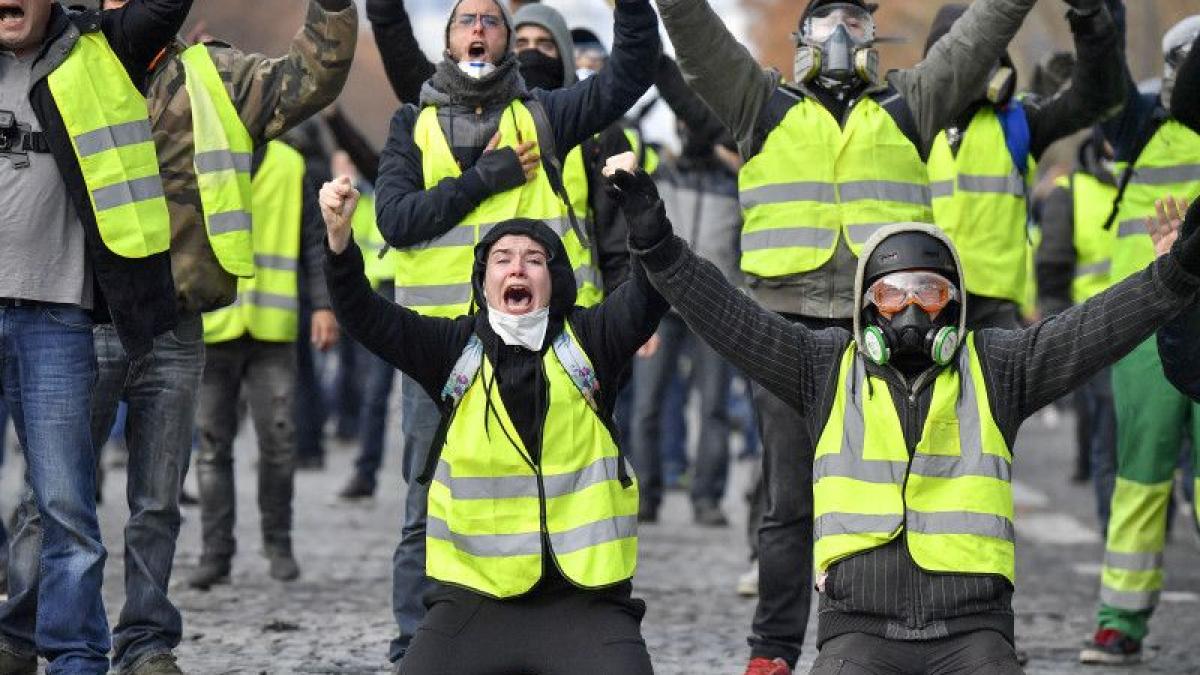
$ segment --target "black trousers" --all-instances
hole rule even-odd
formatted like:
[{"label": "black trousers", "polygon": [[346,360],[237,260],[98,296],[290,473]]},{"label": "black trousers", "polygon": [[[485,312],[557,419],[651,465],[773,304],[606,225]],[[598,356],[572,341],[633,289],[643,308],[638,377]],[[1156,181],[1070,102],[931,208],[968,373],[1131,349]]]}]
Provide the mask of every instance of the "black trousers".
[{"label": "black trousers", "polygon": [[823,644],[809,675],[1024,675],[1013,647],[1000,633],[990,630],[980,630],[943,639],[924,641],[898,641],[861,633],[846,634],[830,639]]},{"label": "black trousers", "polygon": [[561,584],[547,584],[520,598],[498,601],[469,591],[439,584],[426,598],[427,613],[400,665],[401,675],[652,675],[653,671],[640,627],[646,603],[631,597],[631,586],[627,583],[611,589],[588,591]]}]

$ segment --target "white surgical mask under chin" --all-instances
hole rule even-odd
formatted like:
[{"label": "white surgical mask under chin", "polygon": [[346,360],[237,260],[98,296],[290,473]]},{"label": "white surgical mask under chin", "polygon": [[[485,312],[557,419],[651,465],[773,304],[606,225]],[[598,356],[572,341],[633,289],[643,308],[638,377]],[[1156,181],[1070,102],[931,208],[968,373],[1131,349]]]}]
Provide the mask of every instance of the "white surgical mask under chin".
[{"label": "white surgical mask under chin", "polygon": [[458,66],[462,72],[475,79],[480,79],[490,74],[496,70],[496,66],[490,62],[480,61],[459,61]]},{"label": "white surgical mask under chin", "polygon": [[522,315],[510,315],[493,306],[488,302],[488,321],[493,330],[507,346],[522,346],[534,352],[540,351],[543,344],[548,327],[549,307],[544,307]]}]

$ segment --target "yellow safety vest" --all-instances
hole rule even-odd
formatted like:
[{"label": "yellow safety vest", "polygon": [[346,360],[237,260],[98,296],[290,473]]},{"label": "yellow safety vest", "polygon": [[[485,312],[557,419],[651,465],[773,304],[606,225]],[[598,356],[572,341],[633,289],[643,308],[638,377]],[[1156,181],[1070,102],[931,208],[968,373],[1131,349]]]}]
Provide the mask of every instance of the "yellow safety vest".
[{"label": "yellow safety vest", "polygon": [[1154,260],[1153,243],[1145,227],[1145,218],[1155,216],[1154,201],[1170,195],[1181,198],[1193,199],[1200,191],[1200,135],[1172,119],[1161,126],[1138,157],[1134,165],[1131,177],[1118,208],[1115,224],[1116,240],[1113,246],[1111,283],[1116,283],[1139,271]]},{"label": "yellow safety vest", "polygon": [[660,158],[656,150],[652,147],[648,145],[643,146],[642,138],[639,132],[633,129],[625,128],[623,130],[633,152],[639,159],[639,164],[644,171],[649,174],[654,174],[660,163]]},{"label": "yellow safety vest", "polygon": [[297,277],[300,254],[305,164],[302,154],[281,142],[271,141],[260,166],[252,181],[252,196],[254,277],[238,279],[237,298],[233,304],[203,315],[205,342],[210,344],[234,340],[248,333],[254,339],[267,342],[294,342],[298,335],[298,286]]},{"label": "yellow safety vest", "polygon": [[1012,582],[1015,577],[1011,453],[992,416],[973,336],[969,334],[955,368],[944,368],[935,381],[928,416],[911,461],[895,405],[885,380],[868,376],[852,342],[841,361],[836,399],[816,448],[813,472],[815,559],[820,571],[854,554],[877,548],[904,534],[910,554],[920,567],[931,572],[998,574]]},{"label": "yellow safety vest", "polygon": [[[381,282],[393,280],[398,262],[398,253],[393,249],[388,249],[385,241],[377,226],[375,215],[375,204],[374,195],[370,193],[362,193],[351,222],[352,232],[363,253],[365,273],[372,286],[378,286]],[[383,253],[386,248],[388,253]]]},{"label": "yellow safety vest", "polygon": [[[739,173],[739,195],[744,213],[741,270],[758,277],[781,277],[815,270],[830,259],[842,234],[856,256],[870,235],[885,224],[904,221],[932,222],[927,170],[917,150],[886,111],[870,97],[855,104],[844,127],[819,103],[804,97],[791,107],[778,126],[769,133],[760,152],[745,163]],[[777,89],[775,96],[790,96]]]},{"label": "yellow safety vest", "polygon": [[179,58],[184,70],[193,124],[194,166],[208,240],[218,261],[228,273],[241,277],[251,277],[254,273],[251,207],[252,203],[251,176],[253,142],[235,107],[206,46],[196,45],[184,50]]},{"label": "yellow safety vest", "polygon": [[596,589],[632,578],[636,568],[638,491],[635,482],[624,488],[619,479],[620,454],[608,428],[588,402],[566,368],[592,368],[582,351],[569,345],[577,342],[568,325],[545,354],[542,366],[548,383],[549,403],[543,429],[540,458],[533,460],[509,416],[497,386],[484,385],[496,376],[478,341],[469,344],[463,359],[474,349],[480,365],[455,408],[429,489],[426,534],[426,571],[430,577],[501,599],[528,592],[542,578],[543,538],[549,541],[551,555],[565,577],[578,586]]},{"label": "yellow safety vest", "polygon": [[1111,228],[1106,230],[1104,226],[1113,204],[1117,190],[1115,186],[1101,181],[1085,171],[1076,171],[1069,176],[1061,176],[1054,181],[1058,187],[1069,190],[1073,206],[1073,243],[1076,257],[1074,277],[1071,288],[1072,302],[1079,304],[1106,289],[1110,284],[1112,247],[1115,241],[1115,230]]},{"label": "yellow safety vest", "polygon": [[65,61],[48,76],[48,85],[71,140],[103,243],[112,252],[125,258],[142,258],[166,251],[170,243],[170,220],[144,95],[132,83],[125,68],[101,32],[81,34]]},{"label": "yellow safety vest", "polygon": [[973,294],[1025,303],[1029,246],[1027,196],[1031,187],[1026,177],[1036,175],[1035,163],[1028,157],[1025,176],[1018,170],[1007,147],[1004,132],[994,108],[985,105],[974,116],[965,131],[957,155],[953,154],[945,130],[938,134],[931,151],[928,166],[934,221],[951,239],[961,256],[966,290]]},{"label": "yellow safety vest", "polygon": [[[595,214],[591,207],[588,182],[581,146],[577,146],[568,153],[563,164],[563,181],[566,192],[570,199],[573,211],[580,220],[584,230],[594,242],[595,236]],[[589,307],[599,304],[603,297],[603,284],[600,276],[594,249],[580,246],[576,257],[572,257],[577,287],[576,305],[583,307]],[[571,236],[578,242],[572,231]]]},{"label": "yellow safety vest", "polygon": [[[396,275],[397,297],[399,303],[424,315],[452,318],[468,313],[472,302],[473,248],[494,224],[517,217],[541,220],[561,237],[578,279],[590,262],[590,253],[571,226],[567,206],[553,189],[544,170],[539,170],[534,181],[488,198],[445,234],[421,245],[401,250]],[[427,106],[420,113],[413,131],[413,137],[422,154],[425,189],[431,189],[446,177],[457,177],[462,174],[438,122],[436,106]],[[502,135],[501,147],[511,147],[538,137],[533,118],[523,102],[513,101],[502,114],[499,129]]]}]

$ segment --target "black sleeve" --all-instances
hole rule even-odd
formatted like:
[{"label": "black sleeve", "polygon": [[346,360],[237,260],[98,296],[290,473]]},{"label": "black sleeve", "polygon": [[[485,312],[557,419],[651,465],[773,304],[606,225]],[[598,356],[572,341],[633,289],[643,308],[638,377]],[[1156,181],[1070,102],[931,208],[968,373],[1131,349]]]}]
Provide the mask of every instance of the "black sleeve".
[{"label": "black sleeve", "polygon": [[340,106],[335,106],[333,111],[324,119],[338,146],[347,153],[355,166],[365,179],[373,185],[377,182],[379,170],[380,154],[362,134],[360,130],[347,118]]},{"label": "black sleeve", "polygon": [[366,10],[381,56],[386,75],[395,94],[402,104],[418,104],[421,85],[434,74],[435,66],[426,57],[415,37],[410,20],[402,0],[366,0]]},{"label": "black sleeve", "polygon": [[1200,339],[1200,309],[1194,306],[1179,315],[1157,333],[1157,345],[1166,377],[1175,387],[1195,401],[1200,402]]},{"label": "black sleeve", "polygon": [[607,65],[597,75],[567,87],[551,91],[535,90],[545,107],[555,136],[556,148],[561,160],[573,148],[621,118],[648,89],[653,80],[660,48],[657,17],[648,0],[616,0],[614,16],[614,40],[612,53]]},{"label": "black sleeve", "polygon": [[432,396],[441,390],[469,336],[471,328],[470,320],[455,320],[422,316],[375,293],[365,276],[361,251],[353,241],[341,254],[334,254],[325,245],[325,272],[334,311],[340,326],[346,333],[375,354],[414,379]]},{"label": "black sleeve", "polygon": [[1057,140],[1112,116],[1119,110],[1125,100],[1127,82],[1124,75],[1127,69],[1116,25],[1106,10],[1102,9],[1089,17],[1078,18],[1073,11],[1068,14],[1075,42],[1076,58],[1073,74],[1069,86],[1044,101],[1027,106],[1031,138],[1030,151],[1034,159],[1039,159],[1048,146]]},{"label": "black sleeve", "polygon": [[1180,66],[1176,74],[1176,80],[1171,98],[1171,113],[1174,118],[1200,135],[1200,37],[1193,44],[1189,54]]},{"label": "black sleeve", "polygon": [[675,61],[666,54],[661,54],[655,81],[659,93],[675,115],[686,124],[689,129],[703,138],[714,138],[721,135],[725,129],[724,125],[708,105],[693,91],[688,87]]},{"label": "black sleeve", "polygon": [[647,251],[633,250],[645,268],[651,281],[698,335],[751,379],[765,387],[802,415],[817,408],[824,388],[850,338],[849,332],[839,329],[813,331],[765,309],[734,287],[712,263],[694,254],[680,238],[672,236]]},{"label": "black sleeve", "polygon": [[488,190],[474,166],[457,178],[446,178],[430,189],[425,189],[421,152],[412,137],[418,111],[413,106],[402,106],[393,117],[389,137],[381,155],[378,179],[375,186],[377,223],[383,237],[392,247],[410,247],[438,237],[454,227],[488,197]]},{"label": "black sleeve", "polygon": [[139,88],[143,86],[150,64],[164,46],[174,39],[184,22],[191,8],[192,0],[133,0],[121,8],[99,12],[101,28],[110,45],[127,70],[132,80]]},{"label": "black sleeve", "polygon": [[1044,314],[1048,316],[1060,313],[1072,304],[1071,287],[1073,282],[1077,256],[1074,245],[1073,201],[1070,190],[1057,186],[1041,204],[1040,217],[1042,240],[1035,254],[1035,269],[1038,294],[1038,303]]},{"label": "black sleeve", "polygon": [[603,289],[606,296],[613,292],[630,276],[631,260],[627,244],[628,226],[623,213],[607,190],[601,172],[607,158],[632,149],[620,125],[611,125],[596,139],[590,139],[583,144],[593,215],[593,250],[603,283]]},{"label": "black sleeve", "polygon": [[307,177],[303,182],[303,191],[300,259],[304,269],[303,278],[306,280],[310,303],[313,309],[328,309],[331,305],[324,275],[323,259],[324,255],[325,226],[317,199],[317,190],[312,182]]},{"label": "black sleeve", "polygon": [[1184,271],[1172,253],[1161,257],[1144,269],[1085,302],[1022,330],[986,329],[978,332],[976,338],[982,358],[989,399],[1001,429],[1011,441],[1022,422],[1036,411],[1078,387],[1093,375],[1125,355],[1193,301],[1200,280]]}]

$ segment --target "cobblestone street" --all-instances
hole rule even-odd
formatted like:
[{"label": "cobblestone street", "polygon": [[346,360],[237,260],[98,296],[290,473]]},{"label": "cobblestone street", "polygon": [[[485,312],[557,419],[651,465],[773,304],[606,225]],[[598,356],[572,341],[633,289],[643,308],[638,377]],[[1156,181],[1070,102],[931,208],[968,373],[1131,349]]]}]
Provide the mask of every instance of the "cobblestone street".
[{"label": "cobblestone street", "polygon": [[[262,557],[253,479],[255,447],[248,431],[238,443],[239,478],[238,533],[241,550],[234,562],[233,584],[204,593],[187,589],[183,581],[196,564],[199,552],[199,513],[186,508],[171,594],[184,614],[184,640],[178,651],[180,663],[190,673],[386,673],[386,644],[394,631],[389,606],[391,555],[398,535],[402,490],[396,453],[388,455],[382,492],[370,505],[346,506],[333,499],[348,474],[353,448],[330,442],[326,470],[298,474],[296,498],[296,553],[304,573],[299,581],[286,585],[270,580]],[[1018,645],[1030,654],[1029,673],[1200,673],[1194,638],[1200,625],[1200,557],[1191,523],[1179,517],[1167,554],[1168,584],[1147,643],[1149,662],[1135,670],[1084,669],[1074,663],[1081,640],[1091,631],[1102,546],[1093,516],[1090,487],[1067,484],[1072,448],[1069,417],[1050,430],[1040,419],[1029,422],[1019,447],[1016,465],[1019,545],[1017,619]],[[745,509],[741,494],[750,465],[737,464],[725,507],[736,525],[724,530],[703,530],[693,526],[685,492],[670,493],[660,524],[643,527],[640,567],[634,590],[650,605],[643,626],[658,674],[665,675],[741,674],[748,652],[744,642],[755,603],[734,594],[735,578],[747,569],[747,547],[742,527]],[[111,620],[115,622],[122,596],[121,523],[124,517],[122,469],[110,469],[102,513],[105,537],[110,550],[105,596]],[[4,470],[4,506],[9,509],[16,489],[14,462]],[[805,672],[814,655],[815,618],[799,672]]]}]

